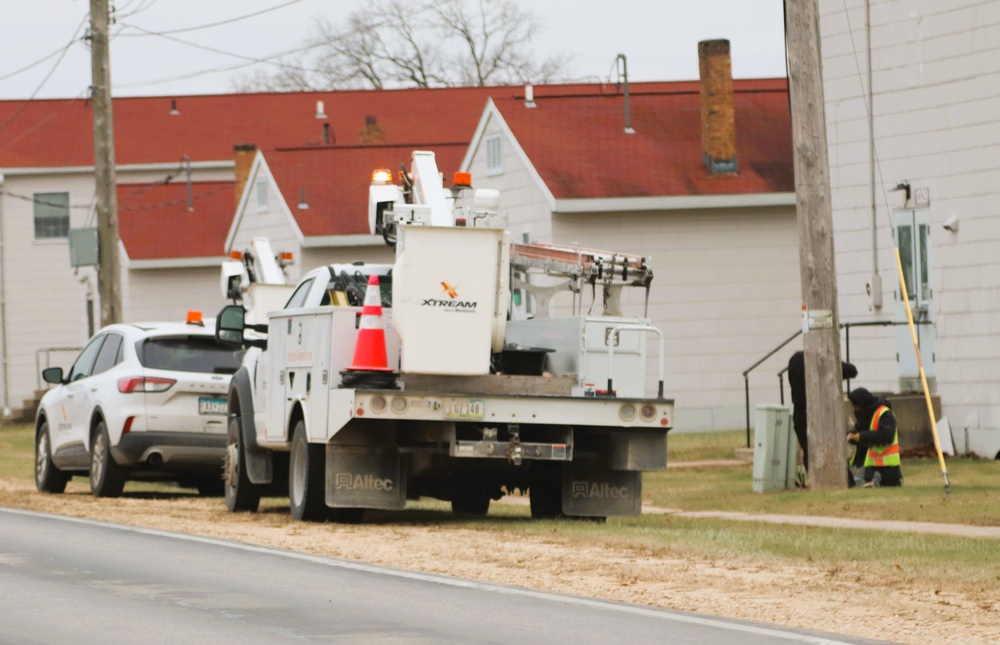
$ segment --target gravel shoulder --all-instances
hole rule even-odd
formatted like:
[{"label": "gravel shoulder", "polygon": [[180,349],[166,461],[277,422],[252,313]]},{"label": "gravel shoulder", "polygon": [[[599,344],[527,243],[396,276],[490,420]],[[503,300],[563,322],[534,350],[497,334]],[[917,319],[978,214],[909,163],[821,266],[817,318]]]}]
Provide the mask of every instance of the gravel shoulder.
[{"label": "gravel shoulder", "polygon": [[517,540],[492,541],[487,531],[462,527],[460,523],[427,521],[352,525],[293,523],[285,506],[265,505],[258,514],[229,514],[221,499],[204,499],[189,495],[164,495],[129,494],[117,500],[92,498],[84,482],[71,481],[65,495],[40,495],[26,482],[0,476],[0,506],[55,513],[239,541],[410,570],[436,573],[518,586],[870,638],[885,638],[904,643],[995,643],[1000,625],[1000,590],[986,592],[943,590],[901,576],[885,583],[859,566],[832,570],[816,567],[759,562],[748,558],[692,558],[664,549],[651,550],[632,545],[582,544],[566,532],[519,536]]}]

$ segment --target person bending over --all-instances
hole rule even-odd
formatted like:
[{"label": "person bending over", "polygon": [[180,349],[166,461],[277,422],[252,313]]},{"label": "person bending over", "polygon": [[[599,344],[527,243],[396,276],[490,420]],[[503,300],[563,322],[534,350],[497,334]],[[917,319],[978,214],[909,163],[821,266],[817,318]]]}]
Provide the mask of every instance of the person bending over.
[{"label": "person bending over", "polygon": [[854,431],[847,435],[848,443],[858,446],[850,467],[848,481],[850,487],[855,485],[854,475],[860,467],[864,467],[864,486],[902,486],[902,477],[897,425],[894,413],[884,397],[877,397],[864,388],[857,388],[848,395],[853,407],[856,420]]}]

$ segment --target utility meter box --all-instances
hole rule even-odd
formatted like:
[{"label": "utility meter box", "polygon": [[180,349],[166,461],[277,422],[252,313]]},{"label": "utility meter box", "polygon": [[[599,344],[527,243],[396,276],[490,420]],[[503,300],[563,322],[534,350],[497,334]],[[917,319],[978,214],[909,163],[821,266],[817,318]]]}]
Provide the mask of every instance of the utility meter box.
[{"label": "utility meter box", "polygon": [[756,410],[753,481],[753,490],[759,493],[790,488],[794,486],[797,450],[797,442],[792,427],[791,407],[776,405],[757,405]]}]

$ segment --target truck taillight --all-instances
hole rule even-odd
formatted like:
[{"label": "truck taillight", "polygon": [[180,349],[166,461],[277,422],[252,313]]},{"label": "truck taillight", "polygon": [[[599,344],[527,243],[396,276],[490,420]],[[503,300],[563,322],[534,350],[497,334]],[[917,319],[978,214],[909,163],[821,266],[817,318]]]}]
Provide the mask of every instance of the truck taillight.
[{"label": "truck taillight", "polygon": [[162,392],[167,390],[175,384],[177,380],[152,377],[124,377],[118,380],[118,388],[121,393],[150,392]]}]

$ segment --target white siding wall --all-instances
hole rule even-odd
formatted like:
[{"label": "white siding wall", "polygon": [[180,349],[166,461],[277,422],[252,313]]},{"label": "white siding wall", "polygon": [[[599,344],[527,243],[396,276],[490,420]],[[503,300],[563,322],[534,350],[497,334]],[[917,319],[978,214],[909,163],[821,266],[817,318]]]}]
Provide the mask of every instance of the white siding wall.
[{"label": "white siding wall", "polygon": [[509,229],[512,241],[523,242],[525,233],[533,241],[545,242],[552,241],[552,226],[550,212],[543,193],[535,181],[533,172],[517,152],[518,146],[496,122],[489,122],[486,127],[486,134],[502,133],[501,142],[503,162],[503,173],[488,177],[486,169],[486,147],[482,139],[470,166],[474,187],[499,189],[501,195],[499,215],[491,221],[492,226]]},{"label": "white siding wall", "polygon": [[[650,317],[665,335],[665,395],[676,398],[676,428],[683,430],[740,428],[746,425],[744,371],[799,330],[801,308],[796,225],[793,207],[755,209],[577,215],[555,215],[553,232],[556,242],[577,242],[584,246],[650,256],[654,275],[650,296]],[[802,346],[797,339],[750,374],[751,425],[755,404],[779,402],[777,373],[784,368],[791,353]],[[657,380],[656,345],[651,335],[648,347],[647,385],[654,386]],[[628,310],[641,315],[642,304],[636,289]]]},{"label": "white siding wall", "polygon": [[[238,224],[232,247],[233,251],[248,249],[253,237],[267,237],[275,253],[292,252],[295,258],[301,258],[302,248],[298,230],[285,208],[284,202],[279,190],[264,165],[258,165],[248,179],[246,186],[250,191],[250,197],[242,211],[236,213]],[[257,180],[266,181],[268,188],[267,192],[268,204],[266,211],[259,211],[257,200]],[[313,267],[297,262],[286,269],[291,282],[297,282],[299,277]]]},{"label": "white siding wall", "polygon": [[[45,368],[47,355],[38,351],[54,347],[81,347],[88,340],[87,291],[92,293],[95,329],[101,326],[97,278],[94,268],[71,269],[68,240],[35,240],[32,195],[41,192],[70,192],[70,227],[75,228],[97,225],[91,210],[95,191],[92,170],[25,173],[12,170],[4,174],[3,189],[12,194],[28,197],[28,201],[4,195],[0,199],[3,226],[0,230],[3,258],[0,270],[3,274],[7,346],[0,349],[7,362],[8,383],[4,389],[8,399],[0,404],[15,409],[39,386],[36,359]],[[134,320],[141,314],[155,314],[158,319],[177,309],[173,306],[163,307],[156,289],[149,289],[143,278],[130,280],[126,269],[122,271],[123,319]],[[119,184],[158,181],[176,169],[139,171],[127,168],[118,168]],[[201,293],[210,283],[213,296],[219,288],[217,271],[210,281],[194,283],[192,275],[179,276],[178,280],[184,290]],[[194,180],[231,180],[233,171],[224,169],[195,169]],[[75,352],[55,352],[50,354],[51,364],[68,367],[75,357]],[[157,284],[176,291],[178,287],[165,277],[157,280]]]},{"label": "white siding wall", "polygon": [[[675,427],[681,430],[734,429],[746,426],[743,372],[800,328],[801,296],[794,206],[733,211],[697,211],[552,215],[544,192],[539,186],[533,172],[517,152],[516,142],[503,138],[503,174],[487,177],[485,144],[475,150],[470,165],[474,185],[501,190],[501,215],[494,224],[508,228],[517,242],[526,231],[532,241],[571,244],[650,256],[655,277],[650,296],[650,316],[667,338],[665,353],[665,395],[676,399]],[[751,405],[779,402],[777,374],[802,342],[798,341],[751,373]],[[648,346],[647,390],[654,394],[658,374],[656,341],[651,335]],[[623,300],[629,312],[642,315],[641,299],[637,293]],[[486,126],[486,133],[502,130],[495,122]],[[569,297],[553,301],[565,307]]]},{"label": "white siding wall", "polygon": [[230,303],[223,298],[221,287],[221,263],[223,258],[220,252],[219,266],[191,268],[149,269],[133,270],[129,272],[129,296],[125,304],[124,322],[161,321],[184,321],[188,311],[194,310],[202,312],[204,318],[214,318],[220,309]]},{"label": "white siding wall", "polygon": [[[972,450],[991,458],[1000,451],[1000,273],[996,259],[1000,253],[1000,220],[998,213],[1000,186],[1000,56],[1000,0],[870,0],[871,24],[872,113],[877,162],[874,175],[878,270],[884,282],[886,299],[882,312],[869,312],[864,286],[872,272],[871,193],[872,166],[869,161],[869,126],[864,94],[868,81],[864,0],[837,0],[821,1],[825,89],[842,316],[844,320],[892,316],[896,279],[888,212],[902,204],[902,193],[887,192],[902,180],[930,191],[932,282],[937,339],[938,391],[961,450],[966,437]],[[872,333],[872,341],[851,349],[866,387],[895,389],[895,341],[891,335]],[[961,221],[957,234],[944,230],[940,224],[952,216]]]},{"label": "white siding wall", "polygon": [[302,273],[304,274],[310,270],[319,266],[338,263],[343,264],[349,264],[357,261],[361,261],[371,264],[393,264],[395,260],[394,250],[383,243],[379,236],[377,245],[367,246],[309,248],[303,252],[302,265]]}]

